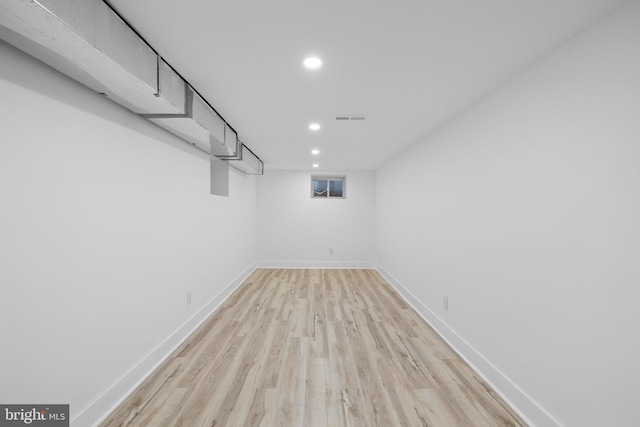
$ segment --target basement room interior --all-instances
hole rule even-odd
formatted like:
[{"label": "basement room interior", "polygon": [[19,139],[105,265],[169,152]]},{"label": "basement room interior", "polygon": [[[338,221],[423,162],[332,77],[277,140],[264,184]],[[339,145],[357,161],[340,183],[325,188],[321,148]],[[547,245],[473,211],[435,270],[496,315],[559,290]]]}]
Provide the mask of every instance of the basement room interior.
[{"label": "basement room interior", "polygon": [[73,427],[158,426],[499,426],[588,427],[637,425],[640,373],[637,368],[640,286],[640,0],[436,1],[245,1],[7,0],[0,2],[0,265],[2,288],[0,303],[0,425],[52,422]]}]

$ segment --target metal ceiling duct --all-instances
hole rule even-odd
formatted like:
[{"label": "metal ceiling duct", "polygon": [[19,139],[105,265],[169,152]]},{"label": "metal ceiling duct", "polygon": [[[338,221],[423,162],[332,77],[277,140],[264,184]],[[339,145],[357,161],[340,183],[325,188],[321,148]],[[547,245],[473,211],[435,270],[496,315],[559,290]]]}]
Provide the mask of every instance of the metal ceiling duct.
[{"label": "metal ceiling duct", "polygon": [[241,143],[240,146],[240,153],[239,158],[233,159],[228,160],[230,165],[235,168],[247,174],[252,175],[262,175],[264,172],[264,166],[262,161],[247,147]]},{"label": "metal ceiling duct", "polygon": [[101,0],[39,0],[35,1],[21,0],[1,0],[0,5],[0,24],[12,32],[3,30],[1,34],[5,40],[96,91],[104,94],[116,102],[136,113],[184,113],[185,82],[128,25]]},{"label": "metal ceiling duct", "polygon": [[252,160],[244,160],[243,153],[251,150],[244,150],[234,129],[168,64],[112,9],[102,0],[0,0],[0,38],[53,67],[132,111],[145,117],[211,155],[230,161],[230,165],[246,173],[262,173],[262,162],[252,153],[248,157]]},{"label": "metal ceiling duct", "polygon": [[239,145],[236,133],[212,107],[190,87],[188,86],[185,93],[185,112],[181,114],[142,114],[153,122],[203,150],[221,158],[234,157],[238,155]]}]

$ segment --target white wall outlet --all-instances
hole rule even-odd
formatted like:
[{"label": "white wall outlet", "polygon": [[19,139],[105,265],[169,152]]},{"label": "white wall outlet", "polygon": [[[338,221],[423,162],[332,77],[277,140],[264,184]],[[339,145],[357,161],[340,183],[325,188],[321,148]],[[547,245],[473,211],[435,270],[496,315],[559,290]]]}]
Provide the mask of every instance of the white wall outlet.
[{"label": "white wall outlet", "polygon": [[444,296],[443,299],[443,305],[444,309],[448,311],[449,307],[449,303],[448,296]]},{"label": "white wall outlet", "polygon": [[192,296],[192,295],[191,291],[187,291],[186,294],[186,304],[189,305],[191,304]]},{"label": "white wall outlet", "polygon": [[334,250],[333,248],[329,248],[329,254],[332,255],[334,254]]}]

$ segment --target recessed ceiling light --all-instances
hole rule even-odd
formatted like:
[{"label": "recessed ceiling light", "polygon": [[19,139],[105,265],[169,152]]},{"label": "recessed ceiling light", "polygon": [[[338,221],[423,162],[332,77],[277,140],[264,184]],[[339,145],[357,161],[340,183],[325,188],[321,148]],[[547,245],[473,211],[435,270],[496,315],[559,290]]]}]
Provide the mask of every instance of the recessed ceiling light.
[{"label": "recessed ceiling light", "polygon": [[318,155],[320,151],[317,149],[313,149],[312,151],[311,149],[311,154],[316,155]]},{"label": "recessed ceiling light", "polygon": [[322,65],[322,61],[320,58],[316,57],[308,57],[304,59],[303,63],[306,68],[311,69],[317,69],[321,67]]},{"label": "recessed ceiling light", "polygon": [[318,168],[319,166],[319,164],[313,164],[313,166],[312,164],[313,168]]},{"label": "recessed ceiling light", "polygon": [[309,125],[309,129],[315,131],[319,130],[320,129],[320,125],[317,123],[312,123]]}]

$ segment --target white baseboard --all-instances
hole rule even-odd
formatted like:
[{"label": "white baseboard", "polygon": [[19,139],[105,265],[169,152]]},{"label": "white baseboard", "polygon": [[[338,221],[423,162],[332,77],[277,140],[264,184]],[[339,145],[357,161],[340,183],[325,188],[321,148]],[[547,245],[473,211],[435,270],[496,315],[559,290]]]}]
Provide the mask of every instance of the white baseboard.
[{"label": "white baseboard", "polygon": [[381,266],[377,265],[376,269],[396,290],[403,298],[452,348],[479,375],[510,405],[512,409],[518,413],[529,426],[562,427],[561,423],[557,420],[498,369],[471,345],[451,328],[438,316]]},{"label": "white baseboard", "polygon": [[275,268],[308,269],[375,269],[377,265],[373,262],[351,261],[259,261],[255,264],[257,268]]},{"label": "white baseboard", "polygon": [[97,426],[101,422],[114,410],[165,360],[208,318],[255,269],[255,264],[249,267],[206,304],[163,342],[159,345],[134,367],[120,378],[106,391],[87,407],[71,420],[71,427]]}]

